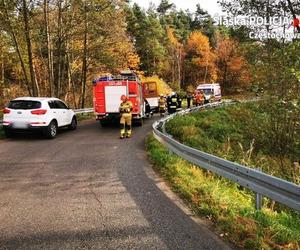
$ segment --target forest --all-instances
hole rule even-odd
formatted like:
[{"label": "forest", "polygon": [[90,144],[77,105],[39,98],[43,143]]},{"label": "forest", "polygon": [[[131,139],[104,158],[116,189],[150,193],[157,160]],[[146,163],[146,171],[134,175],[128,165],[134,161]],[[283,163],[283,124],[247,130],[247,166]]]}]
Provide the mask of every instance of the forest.
[{"label": "forest", "polygon": [[[300,68],[299,49],[300,44],[298,40],[276,39],[267,39],[255,40],[249,38],[249,32],[259,32],[263,30],[271,32],[277,28],[269,24],[252,27],[244,25],[225,26],[216,24],[213,17],[198,4],[195,12],[179,9],[170,1],[162,0],[158,6],[150,3],[148,9],[144,9],[132,2],[123,0],[110,1],[106,0],[0,0],[0,105],[4,105],[10,99],[21,95],[40,96],[57,96],[75,108],[92,106],[92,79],[105,73],[116,73],[122,69],[128,68],[134,70],[144,77],[156,77],[164,80],[173,89],[177,91],[193,90],[199,83],[210,82],[220,82],[224,94],[231,95],[250,92],[260,93],[285,100],[296,100],[299,95]],[[299,15],[300,7],[298,1],[259,1],[240,1],[220,1],[227,16],[249,16],[253,15],[266,18],[285,17],[292,21]],[[291,24],[279,28],[285,32],[291,29]],[[299,32],[299,24],[294,33]]]}]

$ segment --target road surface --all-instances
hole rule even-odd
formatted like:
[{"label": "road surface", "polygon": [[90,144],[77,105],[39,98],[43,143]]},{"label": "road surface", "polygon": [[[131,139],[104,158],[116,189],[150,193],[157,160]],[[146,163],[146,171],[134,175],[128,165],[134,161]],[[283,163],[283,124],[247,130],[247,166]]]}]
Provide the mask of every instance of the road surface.
[{"label": "road surface", "polygon": [[119,129],[114,127],[102,129],[96,121],[87,121],[80,124],[77,131],[62,131],[55,140],[46,140],[38,135],[19,135],[12,139],[0,140],[0,249],[225,249],[229,247],[204,226],[197,223],[182,209],[162,181],[153,171],[148,161],[144,146],[145,135],[150,132],[152,121],[147,121],[144,127],[134,128],[133,139],[118,140]]}]

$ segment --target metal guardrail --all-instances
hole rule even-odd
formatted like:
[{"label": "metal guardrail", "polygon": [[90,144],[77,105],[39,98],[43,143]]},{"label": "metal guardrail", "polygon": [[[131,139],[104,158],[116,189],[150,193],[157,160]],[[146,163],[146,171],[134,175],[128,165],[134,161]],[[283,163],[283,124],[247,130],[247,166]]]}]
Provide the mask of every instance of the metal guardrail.
[{"label": "metal guardrail", "polygon": [[87,108],[83,109],[77,109],[73,111],[77,114],[87,113],[91,113],[94,112],[94,109],[92,108]]},{"label": "metal guardrail", "polygon": [[244,187],[256,192],[256,208],[260,209],[262,200],[261,197],[264,196],[287,206],[300,212],[300,186],[276,177],[269,175],[258,170],[252,169],[207,153],[203,152],[182,144],[174,139],[171,135],[167,134],[165,130],[165,124],[176,116],[179,115],[183,115],[203,109],[219,107],[223,104],[208,104],[201,107],[181,111],[158,121],[153,124],[153,133],[156,139],[166,146],[172,152],[195,165],[204,168],[230,180]]}]

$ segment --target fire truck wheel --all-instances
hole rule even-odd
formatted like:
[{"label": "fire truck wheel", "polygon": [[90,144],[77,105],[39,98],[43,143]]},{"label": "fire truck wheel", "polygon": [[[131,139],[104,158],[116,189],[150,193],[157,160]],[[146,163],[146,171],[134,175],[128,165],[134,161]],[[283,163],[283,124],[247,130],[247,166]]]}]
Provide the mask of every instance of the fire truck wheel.
[{"label": "fire truck wheel", "polygon": [[137,119],[135,122],[136,126],[143,126],[143,118],[139,118],[141,119]]},{"label": "fire truck wheel", "polygon": [[107,127],[108,126],[108,122],[103,120],[100,120],[100,123],[101,127]]}]

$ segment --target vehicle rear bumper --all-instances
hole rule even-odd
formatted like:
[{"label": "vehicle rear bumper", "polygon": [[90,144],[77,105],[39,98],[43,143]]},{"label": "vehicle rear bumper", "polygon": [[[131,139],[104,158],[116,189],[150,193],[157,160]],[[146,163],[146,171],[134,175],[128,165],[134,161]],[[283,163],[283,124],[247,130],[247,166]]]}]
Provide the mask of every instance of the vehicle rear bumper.
[{"label": "vehicle rear bumper", "polygon": [[42,130],[46,128],[47,128],[48,125],[46,123],[32,124],[29,123],[29,124],[24,125],[24,127],[18,127],[14,126],[14,123],[3,123],[3,128],[9,130],[23,131],[30,130]]}]

